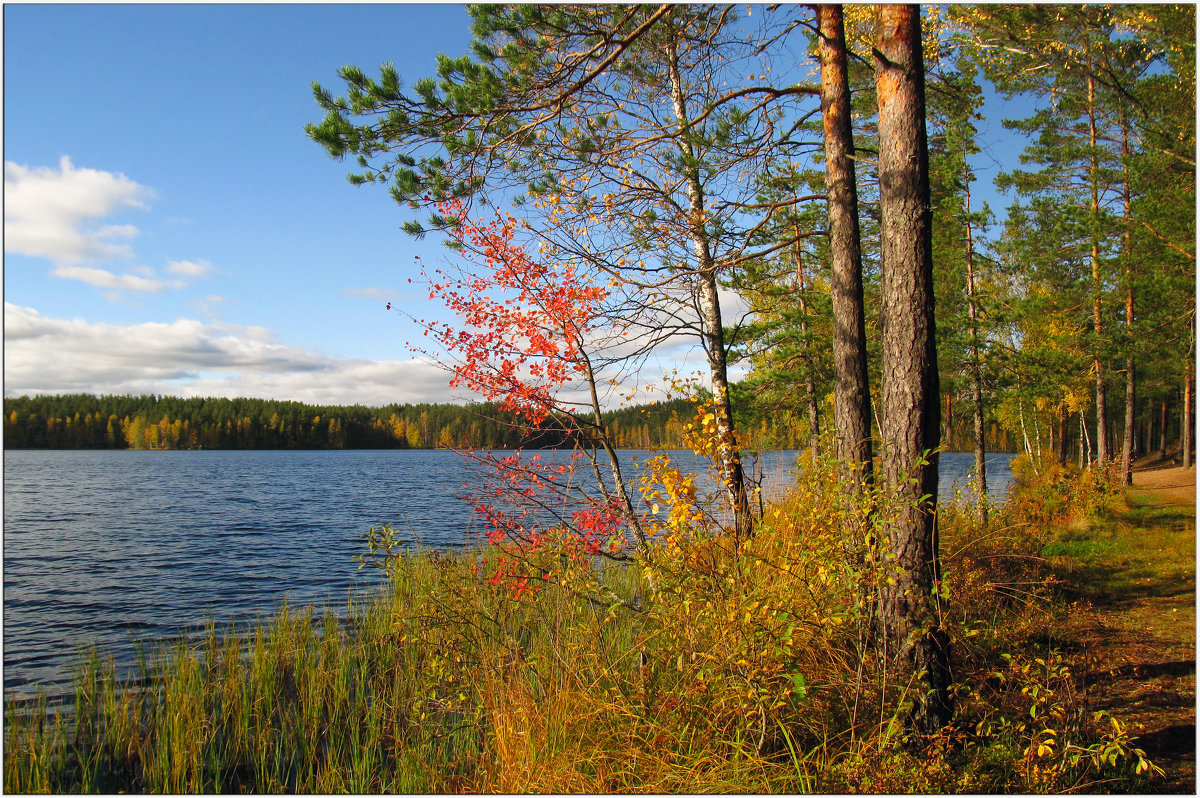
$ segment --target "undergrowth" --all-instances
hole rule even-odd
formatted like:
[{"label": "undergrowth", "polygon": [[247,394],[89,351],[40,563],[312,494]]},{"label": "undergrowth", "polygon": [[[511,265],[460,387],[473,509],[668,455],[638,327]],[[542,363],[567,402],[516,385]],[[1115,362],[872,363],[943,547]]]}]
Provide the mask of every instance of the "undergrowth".
[{"label": "undergrowth", "polygon": [[888,510],[881,496],[848,505],[835,492],[836,463],[807,460],[789,497],[766,508],[752,538],[733,540],[701,511],[700,500],[665,457],[646,464],[660,487],[652,498],[668,506],[647,556],[630,565],[606,564],[572,550],[543,545],[516,573],[494,550],[397,553],[385,529],[372,536],[371,553],[390,576],[388,589],[323,614],[284,607],[248,632],[213,627],[146,660],[139,687],[122,683],[98,654],[80,663],[72,713],[59,715],[43,701],[6,708],[4,787],[8,792],[504,792],[508,793],[711,792],[1049,792],[1136,788],[1138,775],[1153,768],[1121,723],[1091,708],[1091,697],[1075,677],[1088,667],[1080,654],[1062,648],[1049,630],[1072,608],[1061,600],[1042,552],[1062,530],[1118,501],[1120,494],[1104,476],[1015,467],[1022,485],[1012,501],[990,508],[988,527],[980,529],[972,506],[949,504],[940,510],[943,626],[952,642],[956,712],[953,722],[932,738],[911,738],[903,723],[912,696],[874,652],[868,608],[883,570],[872,547],[872,519]]}]

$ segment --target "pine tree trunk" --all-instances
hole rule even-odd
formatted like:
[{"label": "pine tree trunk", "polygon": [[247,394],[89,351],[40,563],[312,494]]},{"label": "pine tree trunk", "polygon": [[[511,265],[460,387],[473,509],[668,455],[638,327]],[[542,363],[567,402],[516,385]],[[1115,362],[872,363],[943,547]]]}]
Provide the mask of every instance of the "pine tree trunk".
[{"label": "pine tree trunk", "polygon": [[809,445],[814,456],[819,455],[820,439],[820,418],[816,384],[813,376],[810,372],[807,381],[806,387],[808,398],[808,407],[810,436]]},{"label": "pine tree trunk", "polygon": [[1192,466],[1192,457],[1191,450],[1193,438],[1192,387],[1192,362],[1188,361],[1184,377],[1181,440],[1181,460],[1183,467],[1187,468]]},{"label": "pine tree trunk", "polygon": [[1134,448],[1135,408],[1135,363],[1130,357],[1126,363],[1125,408],[1124,428],[1122,442],[1121,465],[1122,483],[1126,485],[1132,485],[1132,468]]},{"label": "pine tree trunk", "polygon": [[1125,422],[1122,446],[1121,464],[1123,485],[1132,485],[1132,467],[1134,443],[1135,408],[1135,364],[1132,353],[1134,318],[1133,257],[1132,213],[1128,160],[1130,156],[1127,120],[1122,107],[1121,121],[1122,133],[1123,177],[1122,184],[1123,215],[1125,223],[1124,250],[1125,259],[1126,301],[1125,311],[1128,353],[1126,361]]},{"label": "pine tree trunk", "polygon": [[1168,415],[1168,408],[1167,401],[1164,397],[1161,404],[1160,444],[1160,459],[1165,461],[1167,454],[1167,437]]},{"label": "pine tree trunk", "polygon": [[868,381],[860,241],[848,78],[843,17],[841,5],[819,5],[817,9],[820,37],[821,85],[831,259],[831,285],[834,331],[833,343],[835,394],[835,424],[838,460],[847,468],[842,477],[853,485],[855,494],[871,483],[872,473],[871,409]]},{"label": "pine tree trunk", "polygon": [[945,448],[952,449],[955,432],[953,416],[953,391],[947,391],[945,395],[945,407],[943,431],[943,440]]},{"label": "pine tree trunk", "polygon": [[935,339],[930,197],[920,14],[917,5],[886,5],[877,7],[875,74],[878,103],[879,160],[882,260],[883,373],[881,426],[883,479],[888,495],[896,498],[895,520],[889,524],[890,556],[894,557],[894,584],[883,584],[880,609],[889,659],[900,663],[902,683],[912,680],[915,699],[908,722],[919,734],[932,734],[948,722],[953,709],[949,691],[949,639],[941,624],[938,597],[940,583],[936,505],[938,494],[937,453],[940,438],[939,389]]},{"label": "pine tree trunk", "polygon": [[1090,175],[1092,244],[1091,256],[1093,305],[1093,325],[1095,338],[1093,344],[1095,377],[1097,441],[1096,461],[1102,464],[1109,460],[1109,436],[1106,401],[1107,395],[1103,364],[1099,353],[1102,333],[1101,268],[1099,245],[1100,206],[1099,199],[1099,166],[1095,150],[1097,142],[1095,83],[1092,73],[1090,49],[1087,56],[1087,87],[1089,130],[1089,143],[1092,150]]},{"label": "pine tree trunk", "polygon": [[976,474],[978,481],[978,519],[981,525],[986,527],[988,521],[987,508],[987,500],[986,443],[985,439],[982,392],[977,379],[972,387],[974,441]]}]

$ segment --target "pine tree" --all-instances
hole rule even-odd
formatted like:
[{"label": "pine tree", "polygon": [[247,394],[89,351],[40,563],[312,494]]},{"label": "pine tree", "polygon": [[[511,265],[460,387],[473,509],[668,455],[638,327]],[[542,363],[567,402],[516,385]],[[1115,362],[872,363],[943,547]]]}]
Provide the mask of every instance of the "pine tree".
[{"label": "pine tree", "polygon": [[894,658],[917,685],[910,722],[918,732],[930,735],[949,721],[951,713],[948,634],[941,627],[936,605],[940,575],[936,514],[938,495],[937,451],[940,441],[940,412],[935,328],[930,196],[923,59],[919,10],[913,6],[886,5],[878,8],[875,58],[880,140],[879,162],[883,269],[883,379],[881,408],[882,472],[884,487],[897,503],[896,520],[887,527],[896,573],[881,587],[880,614],[888,659]]}]

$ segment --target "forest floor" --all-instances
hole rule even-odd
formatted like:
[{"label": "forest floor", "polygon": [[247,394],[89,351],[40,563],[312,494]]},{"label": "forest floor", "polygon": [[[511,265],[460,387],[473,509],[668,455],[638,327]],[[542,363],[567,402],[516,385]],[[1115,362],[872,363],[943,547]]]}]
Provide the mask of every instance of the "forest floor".
[{"label": "forest floor", "polygon": [[1126,492],[1127,511],[1067,531],[1067,539],[1075,544],[1069,557],[1053,558],[1079,611],[1071,613],[1060,639],[1087,652],[1091,668],[1084,678],[1096,708],[1105,709],[1127,726],[1149,759],[1165,772],[1144,786],[1151,792],[1195,794],[1196,783],[1196,579],[1195,532],[1196,492],[1195,467],[1185,469],[1155,456],[1136,463],[1133,484]]}]

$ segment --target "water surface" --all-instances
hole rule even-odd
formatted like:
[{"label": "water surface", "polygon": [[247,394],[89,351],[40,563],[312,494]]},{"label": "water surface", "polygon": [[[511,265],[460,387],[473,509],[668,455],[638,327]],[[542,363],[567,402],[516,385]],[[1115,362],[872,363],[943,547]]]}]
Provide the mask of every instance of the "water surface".
[{"label": "water surface", "polygon": [[[359,571],[355,557],[364,551],[362,536],[369,528],[392,522],[406,544],[448,548],[471,542],[473,511],[460,497],[472,473],[457,453],[443,451],[38,451],[4,452],[4,684],[6,692],[29,693],[38,682],[53,692],[66,684],[78,646],[98,643],[124,665],[132,662],[132,639],[153,640],[175,636],[211,618],[221,623],[270,613],[285,596],[292,605],[343,601],[348,591],[366,589],[379,580],[372,568]],[[953,495],[952,482],[965,480],[974,463],[971,454],[943,454],[939,466],[945,495]],[[764,485],[782,487],[795,463],[795,453],[776,452],[764,457]],[[1008,489],[1010,455],[994,455],[989,460],[991,493],[1001,499]],[[690,452],[672,454],[685,467],[704,469]],[[566,459],[566,453],[542,452],[541,457]],[[627,461],[649,453],[622,452]]]}]

